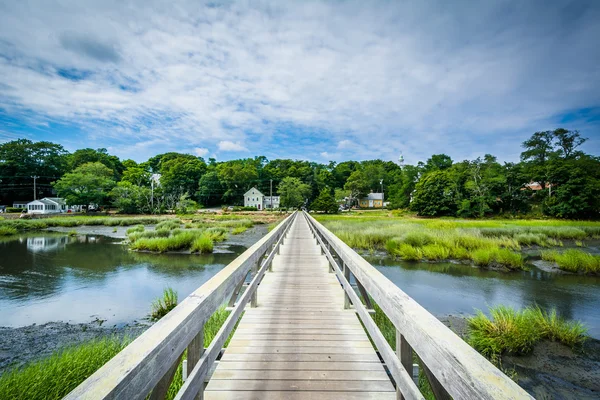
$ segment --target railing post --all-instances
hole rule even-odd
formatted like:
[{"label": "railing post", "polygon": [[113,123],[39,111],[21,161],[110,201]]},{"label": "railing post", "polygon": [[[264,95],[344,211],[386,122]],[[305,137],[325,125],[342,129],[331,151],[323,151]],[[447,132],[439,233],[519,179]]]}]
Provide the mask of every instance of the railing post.
[{"label": "railing post", "polygon": [[[190,375],[194,367],[200,359],[204,351],[204,326],[202,326],[201,330],[187,347],[187,375]],[[203,400],[203,386],[197,395],[195,399],[198,400]]]},{"label": "railing post", "polygon": [[175,362],[160,380],[156,385],[148,397],[149,400],[164,400],[178,367],[184,353],[182,353]]},{"label": "railing post", "polygon": [[[345,262],[343,264],[343,272],[344,276],[348,282],[349,284],[350,282],[350,271]],[[350,299],[347,293],[344,290],[344,309],[349,309],[350,307]]]},{"label": "railing post", "polygon": [[[258,304],[257,301],[257,295],[258,287],[256,287],[256,288],[252,294],[251,297],[251,308],[256,308]],[[253,278],[257,275],[258,271],[259,263],[255,263],[252,268],[252,276]]]},{"label": "railing post", "polygon": [[[401,331],[396,330],[396,353],[402,365],[407,372],[412,376],[413,366],[413,349],[405,338],[400,332]],[[397,385],[397,392],[396,390],[398,400],[403,400],[404,398]]]},{"label": "railing post", "polygon": [[451,400],[452,398],[446,390],[437,379],[425,364],[423,361],[420,361],[420,365],[429,383],[433,393],[436,400]]}]

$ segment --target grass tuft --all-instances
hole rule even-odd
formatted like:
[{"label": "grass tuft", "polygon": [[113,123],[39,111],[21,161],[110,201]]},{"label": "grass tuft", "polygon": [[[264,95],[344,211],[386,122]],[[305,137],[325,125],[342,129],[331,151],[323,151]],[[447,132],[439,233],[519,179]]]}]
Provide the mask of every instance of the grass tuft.
[{"label": "grass tuft", "polygon": [[212,253],[214,246],[213,240],[211,238],[209,234],[203,234],[194,240],[191,247],[191,252],[196,252],[201,254],[208,253]]},{"label": "grass tuft", "polygon": [[140,224],[141,225],[137,225],[131,228],[127,229],[126,233],[129,234],[136,232],[144,232],[145,228],[145,226]]},{"label": "grass tuft", "polygon": [[0,226],[0,236],[8,236],[17,234],[17,229],[14,228],[9,226]]},{"label": "grass tuft", "polygon": [[535,344],[543,339],[557,341],[573,348],[581,346],[587,338],[586,334],[587,330],[580,322],[560,319],[554,309],[548,313],[536,306],[518,310],[505,306],[497,306],[490,308],[491,319],[479,310],[476,315],[468,320],[468,326],[469,344],[485,356],[491,358],[504,353],[521,354],[526,354],[532,351]]},{"label": "grass tuft", "polygon": [[591,254],[578,249],[569,249],[561,253],[555,250],[542,252],[541,256],[543,260],[554,262],[557,264],[560,269],[571,272],[589,274],[596,274],[600,273],[600,256]]},{"label": "grass tuft", "polygon": [[150,316],[151,320],[156,321],[160,319],[164,316],[170,311],[177,306],[178,300],[178,295],[176,291],[169,287],[164,290],[163,295],[157,299],[152,303],[152,310]]}]

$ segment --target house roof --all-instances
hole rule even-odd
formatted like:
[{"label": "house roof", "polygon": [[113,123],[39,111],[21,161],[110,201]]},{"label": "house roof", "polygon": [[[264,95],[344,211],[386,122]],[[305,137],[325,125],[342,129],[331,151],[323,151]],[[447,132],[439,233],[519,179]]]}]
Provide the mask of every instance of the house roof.
[{"label": "house roof", "polygon": [[62,198],[52,198],[48,197],[43,199],[49,200],[55,203],[60,205],[65,204],[66,204],[65,200]]},{"label": "house roof", "polygon": [[59,205],[66,204],[63,198],[43,198],[43,199],[35,200],[28,203],[27,204],[35,203],[37,204],[41,203],[47,205]]},{"label": "house roof", "polygon": [[362,200],[383,200],[383,193],[369,193],[366,197],[362,198]]},{"label": "house roof", "polygon": [[253,187],[247,191],[244,195],[245,196],[249,195],[253,191],[257,192],[253,195],[259,195],[264,196],[257,188]]}]

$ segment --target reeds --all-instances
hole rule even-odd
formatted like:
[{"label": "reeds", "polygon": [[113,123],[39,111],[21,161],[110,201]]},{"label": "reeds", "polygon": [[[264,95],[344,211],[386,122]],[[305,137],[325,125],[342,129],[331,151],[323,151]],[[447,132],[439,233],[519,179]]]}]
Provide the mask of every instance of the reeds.
[{"label": "reeds", "polygon": [[491,358],[504,353],[521,354],[526,354],[532,351],[535,344],[544,339],[560,342],[573,348],[581,345],[587,340],[586,329],[580,322],[561,319],[554,310],[546,312],[536,306],[527,307],[521,310],[506,306],[498,306],[490,308],[491,319],[479,310],[476,315],[468,320],[468,326],[469,344],[485,356]]},{"label": "reeds", "polygon": [[541,255],[542,259],[548,261],[555,262],[560,269],[570,272],[588,274],[596,274],[600,273],[600,256],[591,254],[578,249],[570,249],[561,253],[555,250],[547,251],[543,251]]},{"label": "reeds", "polygon": [[203,234],[195,239],[192,244],[191,249],[192,252],[196,252],[201,254],[208,253],[212,253],[213,251],[214,244],[209,234]]},{"label": "reeds", "polygon": [[17,233],[17,229],[14,228],[9,226],[0,226],[0,236],[8,236],[13,235]]},{"label": "reeds", "polygon": [[107,338],[92,340],[85,343],[63,349],[46,358],[28,364],[21,368],[8,369],[0,377],[0,398],[17,400],[44,399],[61,399],[76,387],[119,352],[131,341],[127,338],[123,339],[116,337],[107,337]]},{"label": "reeds", "polygon": [[162,297],[160,297],[152,303],[152,308],[150,316],[151,320],[156,321],[163,317],[170,311],[177,306],[178,300],[178,295],[176,291],[169,287],[164,289]]}]

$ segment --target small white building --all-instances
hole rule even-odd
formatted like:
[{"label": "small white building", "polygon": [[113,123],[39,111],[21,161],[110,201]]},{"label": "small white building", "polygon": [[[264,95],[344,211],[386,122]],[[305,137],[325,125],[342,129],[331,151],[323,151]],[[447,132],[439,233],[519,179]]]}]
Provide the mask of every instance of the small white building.
[{"label": "small white building", "polygon": [[12,208],[27,208],[27,204],[31,202],[30,200],[27,200],[23,201],[15,201],[14,200]]},{"label": "small white building", "polygon": [[62,213],[67,211],[67,206],[65,200],[61,198],[44,198],[39,200],[35,200],[27,204],[27,212],[33,214],[45,214]]},{"label": "small white building", "polygon": [[280,200],[280,196],[272,196],[272,205],[271,202],[271,196],[266,196],[262,194],[259,190],[253,187],[244,194],[244,207],[255,207],[259,210],[269,209],[274,208],[279,208]]}]

